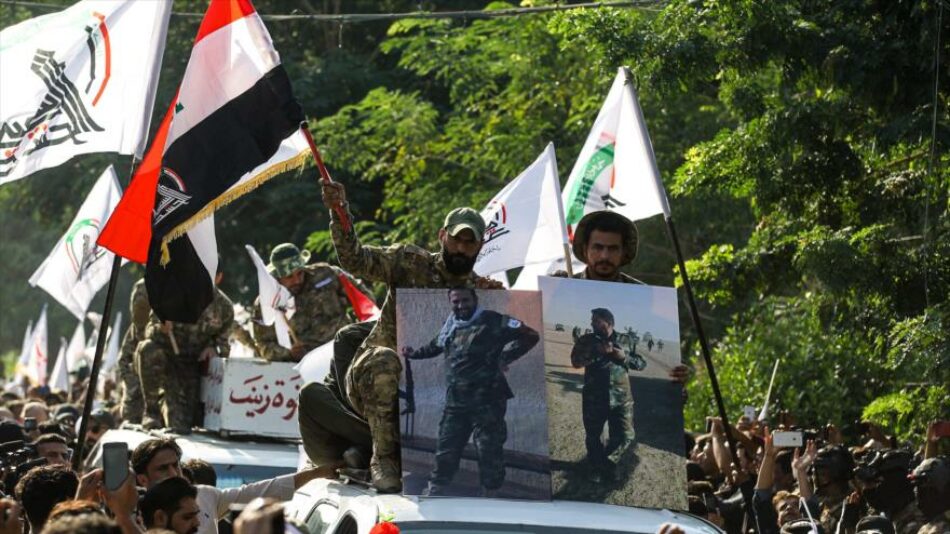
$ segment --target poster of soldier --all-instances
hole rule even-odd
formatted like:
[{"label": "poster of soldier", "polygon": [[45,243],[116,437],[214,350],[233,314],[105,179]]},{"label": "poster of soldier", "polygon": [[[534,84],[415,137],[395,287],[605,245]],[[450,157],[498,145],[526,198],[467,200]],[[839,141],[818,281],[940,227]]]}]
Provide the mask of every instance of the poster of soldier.
[{"label": "poster of soldier", "polygon": [[687,508],[681,387],[669,380],[668,372],[680,362],[679,330],[676,294],[674,288],[543,277],[539,281],[543,304],[545,357],[553,498],[672,509]]},{"label": "poster of soldier", "polygon": [[488,496],[546,500],[550,498],[548,434],[540,294],[536,292],[462,289],[398,289],[397,324],[398,349],[404,366],[400,398],[401,451],[404,494],[411,495],[446,496]]}]

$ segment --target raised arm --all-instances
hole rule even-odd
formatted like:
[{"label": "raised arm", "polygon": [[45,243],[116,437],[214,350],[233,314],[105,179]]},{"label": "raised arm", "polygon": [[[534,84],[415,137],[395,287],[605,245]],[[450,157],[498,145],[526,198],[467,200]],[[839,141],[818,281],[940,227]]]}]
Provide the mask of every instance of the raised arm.
[{"label": "raised arm", "polygon": [[393,279],[393,270],[398,267],[398,262],[391,261],[389,257],[396,252],[393,246],[387,248],[362,245],[356,234],[354,225],[350,224],[346,230],[337,213],[337,206],[347,215],[352,223],[353,218],[350,214],[344,186],[339,182],[322,183],[323,202],[330,209],[330,225],[331,235],[340,265],[354,275],[372,281],[380,281],[386,283]]},{"label": "raised arm", "polygon": [[529,327],[519,320],[509,317],[502,318],[507,323],[502,327],[505,334],[504,342],[508,345],[502,353],[501,358],[503,364],[508,365],[521,357],[532,349],[540,341],[540,336],[537,331]]}]

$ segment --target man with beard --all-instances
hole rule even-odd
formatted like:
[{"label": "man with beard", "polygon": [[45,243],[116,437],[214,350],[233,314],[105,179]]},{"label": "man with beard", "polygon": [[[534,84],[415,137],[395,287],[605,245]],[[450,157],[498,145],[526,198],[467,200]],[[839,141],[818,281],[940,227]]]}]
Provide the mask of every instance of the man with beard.
[{"label": "man with beard", "polygon": [[147,490],[142,498],[140,506],[143,521],[147,529],[162,529],[171,531],[177,534],[197,534],[200,523],[199,518],[200,510],[197,503],[197,489],[182,477],[172,477],[156,484]]},{"label": "man with beard", "polygon": [[[342,184],[326,182],[323,186],[323,201],[330,211],[330,229],[340,264],[355,275],[370,281],[378,281],[387,284],[387,295],[378,322],[360,348],[345,376],[345,389],[351,405],[358,414],[368,422],[372,441],[372,454],[370,465],[371,482],[380,492],[397,492],[402,488],[398,446],[399,433],[397,396],[401,363],[394,349],[396,345],[396,288],[439,288],[468,287],[501,288],[500,282],[476,276],[472,269],[483,242],[485,224],[478,212],[471,208],[456,208],[449,212],[439,233],[440,253],[431,253],[414,245],[398,244],[387,247],[363,246],[356,236]],[[347,214],[349,224],[343,225],[339,213]]]},{"label": "man with beard", "polygon": [[257,348],[262,358],[273,361],[298,361],[307,353],[331,340],[339,329],[353,321],[350,311],[351,306],[340,277],[345,276],[366,295],[372,293],[340,269],[329,264],[320,262],[308,264],[310,253],[290,243],[283,243],[272,249],[268,271],[293,295],[295,311],[287,320],[293,336],[293,346],[288,349],[278,344],[275,326],[264,326],[261,321],[262,315],[259,300],[255,301],[254,332]]},{"label": "man with beard", "polygon": [[[596,479],[604,478],[609,481],[615,480],[617,467],[633,442],[634,432],[632,427],[633,403],[628,371],[645,369],[646,361],[636,353],[628,336],[614,330],[615,320],[611,311],[604,308],[596,308],[591,311],[592,333],[581,336],[574,345],[571,355],[572,365],[576,368],[584,368],[584,384],[582,392],[582,410],[588,461]],[[608,440],[606,448],[601,437],[605,423],[608,427]]]},{"label": "man with beard", "polygon": [[436,338],[421,348],[402,347],[401,354],[404,358],[418,360],[433,358],[444,353],[447,390],[435,453],[435,466],[426,493],[430,496],[444,495],[458,468],[463,449],[473,435],[477,453],[482,496],[494,497],[504,481],[505,473],[503,450],[507,435],[505,416],[508,400],[515,397],[505,377],[508,366],[535,346],[540,338],[538,333],[515,318],[479,307],[476,291],[470,288],[449,289],[448,296],[452,311]]}]

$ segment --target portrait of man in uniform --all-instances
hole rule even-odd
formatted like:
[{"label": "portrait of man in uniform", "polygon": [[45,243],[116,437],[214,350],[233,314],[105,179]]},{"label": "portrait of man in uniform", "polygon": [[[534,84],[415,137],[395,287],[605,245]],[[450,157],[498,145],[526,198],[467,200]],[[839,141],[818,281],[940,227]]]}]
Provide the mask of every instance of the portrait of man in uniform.
[{"label": "portrait of man in uniform", "polygon": [[404,475],[404,493],[412,495],[510,497],[546,499],[551,494],[547,472],[547,435],[539,295],[534,292],[512,292],[454,288],[434,290],[399,290],[397,338],[404,370],[401,407],[401,445]]}]

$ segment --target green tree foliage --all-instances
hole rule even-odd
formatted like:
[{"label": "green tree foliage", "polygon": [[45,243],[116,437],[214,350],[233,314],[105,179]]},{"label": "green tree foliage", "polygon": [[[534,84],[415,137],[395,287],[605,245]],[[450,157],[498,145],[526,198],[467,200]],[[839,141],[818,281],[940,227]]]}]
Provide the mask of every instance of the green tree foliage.
[{"label": "green tree foliage", "polygon": [[[369,242],[406,241],[432,247],[445,210],[458,205],[480,206],[532,161],[550,140],[557,146],[561,179],[567,176],[619,64],[631,66],[675,218],[730,412],[762,403],[773,363],[781,360],[772,409],[790,409],[811,423],[848,423],[862,416],[880,422],[904,438],[920,435],[926,419],[950,412],[950,334],[947,296],[950,289],[950,166],[948,104],[950,35],[936,51],[937,1],[673,0],[642,9],[593,9],[494,19],[411,19],[342,25],[336,22],[287,21],[268,24],[332,174],[347,186],[359,233]],[[37,265],[108,158],[97,155],[0,189],[1,259],[11,282],[0,288],[3,307],[15,315],[0,322],[0,349],[15,350],[27,319],[37,313],[42,296],[21,283]],[[236,300],[250,303],[257,288],[242,245],[249,242],[264,254],[279,241],[305,242],[318,258],[334,259],[312,168],[294,177],[280,177],[218,212],[219,245],[228,270],[225,288]],[[630,273],[653,284],[680,284],[662,220],[640,221],[642,249]],[[160,111],[172,94],[186,62],[198,19],[173,17],[157,103]],[[310,0],[257,0],[260,13],[323,12],[411,11],[419,2],[314,2]],[[700,368],[689,389],[688,424],[697,429],[714,407],[692,327],[682,305],[683,353]],[[422,10],[514,8],[510,2],[422,2]],[[4,5],[4,25],[31,15],[34,9]],[[176,11],[202,11],[203,0],[176,0]],[[941,55],[939,93],[934,101],[934,53]]]}]

